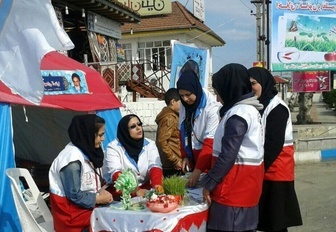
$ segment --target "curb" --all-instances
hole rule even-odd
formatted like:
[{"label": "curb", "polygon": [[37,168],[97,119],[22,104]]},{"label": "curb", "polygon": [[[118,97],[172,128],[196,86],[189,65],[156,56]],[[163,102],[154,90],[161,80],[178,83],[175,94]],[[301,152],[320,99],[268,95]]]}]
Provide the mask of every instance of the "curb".
[{"label": "curb", "polygon": [[322,162],[331,161],[335,161],[336,159],[336,149],[328,149],[324,150],[316,151],[298,152],[295,152],[294,154],[295,164],[315,163]]}]

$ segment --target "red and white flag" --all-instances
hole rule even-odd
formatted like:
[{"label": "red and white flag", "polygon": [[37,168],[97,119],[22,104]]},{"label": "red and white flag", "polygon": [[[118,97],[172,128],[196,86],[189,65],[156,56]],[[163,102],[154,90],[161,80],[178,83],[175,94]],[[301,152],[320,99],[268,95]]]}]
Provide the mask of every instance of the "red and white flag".
[{"label": "red and white flag", "polygon": [[74,48],[73,43],[59,23],[54,8],[49,0],[0,0],[0,79],[4,84],[10,88],[12,92],[18,94],[27,100],[35,104],[39,104],[43,97],[44,85],[40,70],[40,63],[45,54],[51,51],[60,50],[68,50]]}]

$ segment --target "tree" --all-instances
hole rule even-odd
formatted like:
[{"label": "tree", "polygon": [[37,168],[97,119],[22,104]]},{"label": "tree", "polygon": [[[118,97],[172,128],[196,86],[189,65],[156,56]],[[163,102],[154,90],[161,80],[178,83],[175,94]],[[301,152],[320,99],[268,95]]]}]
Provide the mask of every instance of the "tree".
[{"label": "tree", "polygon": [[312,106],[312,103],[313,93],[299,93],[298,100],[299,108],[299,112],[296,118],[297,118],[297,124],[312,124],[313,122],[313,121],[310,115],[310,111]]}]

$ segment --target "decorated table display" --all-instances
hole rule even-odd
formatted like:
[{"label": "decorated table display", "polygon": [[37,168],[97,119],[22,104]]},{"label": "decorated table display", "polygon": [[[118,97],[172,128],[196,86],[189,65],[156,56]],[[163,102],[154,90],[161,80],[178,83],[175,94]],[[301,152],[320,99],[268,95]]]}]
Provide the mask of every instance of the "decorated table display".
[{"label": "decorated table display", "polygon": [[186,180],[177,176],[173,176],[168,178],[164,178],[162,188],[161,186],[154,189],[148,191],[146,195],[147,200],[146,205],[147,208],[154,212],[166,213],[171,211],[177,208],[180,203],[183,203],[183,198],[186,192]]},{"label": "decorated table display", "polygon": [[163,194],[165,195],[153,195],[146,203],[146,207],[152,211],[153,212],[167,213],[177,208],[179,204],[179,199],[172,195],[167,195]]},{"label": "decorated table display", "polygon": [[180,200],[183,200],[183,198],[186,194],[186,187],[187,179],[184,178],[179,176],[171,176],[173,177],[164,178],[163,181],[163,188],[165,193],[171,195],[173,195],[180,198]]},{"label": "decorated table display", "polygon": [[135,192],[137,192],[136,191],[138,187],[138,180],[136,174],[130,169],[126,169],[119,175],[114,185],[117,191],[121,191],[122,193],[121,200],[123,208],[124,209],[126,210],[131,208],[131,194]]},{"label": "decorated table display", "polygon": [[208,205],[202,202],[202,192],[200,188],[186,189],[185,187],[186,179],[178,177],[165,178],[162,185],[147,191],[145,197],[130,197],[132,193],[136,191],[134,173],[125,170],[119,177],[115,186],[118,190],[122,192],[122,200],[119,202],[114,202],[107,207],[99,207],[94,210],[91,216],[91,231],[95,232],[102,231],[164,231],[181,232],[179,231],[200,232],[206,230],[206,226],[208,211]]},{"label": "decorated table display", "polygon": [[[136,201],[131,201],[131,194],[137,191],[138,186],[138,182],[136,174],[130,169],[126,169],[119,175],[114,185],[117,191],[121,191],[122,195],[121,198],[121,202],[122,206],[118,205],[119,209],[128,210],[142,210],[145,206],[149,209],[154,212],[167,213],[177,208],[180,203],[183,203],[183,198],[186,193],[186,185],[187,179],[176,176],[173,176],[168,178],[164,178],[163,182],[163,186],[157,186],[147,191],[145,195],[145,199],[141,199]],[[116,209],[116,206],[111,206]]]}]

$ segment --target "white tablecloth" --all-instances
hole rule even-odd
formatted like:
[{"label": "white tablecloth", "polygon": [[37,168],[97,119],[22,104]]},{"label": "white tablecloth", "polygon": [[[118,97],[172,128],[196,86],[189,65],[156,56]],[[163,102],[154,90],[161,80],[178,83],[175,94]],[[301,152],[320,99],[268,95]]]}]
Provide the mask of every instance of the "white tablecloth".
[{"label": "white tablecloth", "polygon": [[207,204],[196,204],[190,205],[180,206],[176,209],[168,213],[155,213],[146,208],[142,210],[133,211],[131,210],[123,210],[115,209],[115,205],[104,207],[99,207],[94,210],[91,217],[91,229],[93,232],[106,231],[130,232],[145,231],[162,231],[166,232],[171,231],[206,231],[207,212],[208,206]]}]

